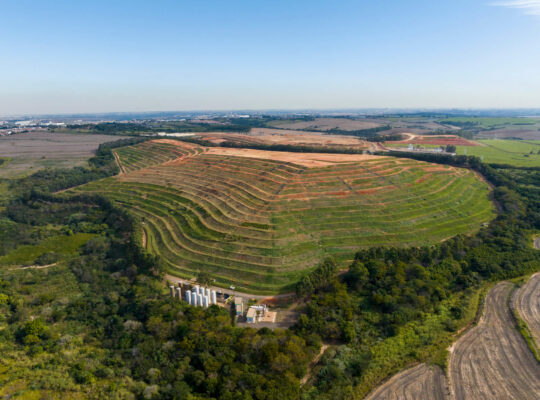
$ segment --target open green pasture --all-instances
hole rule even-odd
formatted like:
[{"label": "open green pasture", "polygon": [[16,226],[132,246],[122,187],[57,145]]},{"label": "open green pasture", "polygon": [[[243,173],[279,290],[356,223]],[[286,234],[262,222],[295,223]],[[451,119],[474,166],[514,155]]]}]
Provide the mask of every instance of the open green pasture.
[{"label": "open green pasture", "polygon": [[508,117],[450,117],[445,119],[441,122],[449,124],[455,123],[460,125],[469,123],[479,127],[487,129],[491,129],[510,125],[515,126],[525,125],[530,126],[540,123],[540,118]]},{"label": "open green pasture", "polygon": [[482,146],[469,147],[457,146],[457,155],[466,155],[482,157],[484,162],[489,163],[505,164],[528,167],[536,167],[540,166],[540,141],[518,140],[479,140]]},{"label": "open green pasture", "polygon": [[16,248],[4,256],[0,256],[0,265],[16,265],[33,264],[37,258],[45,253],[52,252],[57,254],[60,259],[76,254],[80,247],[86,243],[90,239],[96,235],[85,233],[77,233],[69,236],[62,234],[57,235],[49,238],[36,245],[22,245]]},{"label": "open green pasture", "polygon": [[327,167],[309,168],[295,164],[271,160],[215,155],[199,151],[180,162],[160,164],[76,188],[75,192],[95,192],[103,194],[123,205],[140,218],[147,238],[147,247],[152,253],[160,255],[168,272],[179,277],[191,278],[204,271],[214,277],[216,285],[226,286],[235,285],[237,289],[254,293],[273,293],[289,291],[301,276],[314,267],[325,257],[332,256],[343,265],[352,260],[357,249],[378,245],[404,246],[433,244],[458,234],[472,232],[494,217],[494,210],[489,198],[489,188],[472,171],[411,160],[389,157],[375,158],[360,162],[337,164]]}]

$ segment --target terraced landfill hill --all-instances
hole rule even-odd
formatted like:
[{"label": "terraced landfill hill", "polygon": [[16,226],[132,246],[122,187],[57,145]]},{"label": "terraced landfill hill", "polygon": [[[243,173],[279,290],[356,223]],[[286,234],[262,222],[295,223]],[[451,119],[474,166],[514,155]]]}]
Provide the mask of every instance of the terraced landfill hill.
[{"label": "terraced landfill hill", "polygon": [[75,190],[104,193],[129,209],[143,220],[149,250],[162,257],[170,274],[191,279],[199,271],[209,272],[220,286],[236,285],[237,289],[254,293],[274,293],[290,290],[297,280],[326,256],[333,256],[341,263],[351,260],[358,248],[379,245],[403,246],[432,244],[458,234],[474,231],[495,215],[489,197],[489,188],[472,171],[400,158],[357,155],[285,153],[241,149],[205,148],[172,140],[157,140],[117,150],[126,173],[81,187]]}]

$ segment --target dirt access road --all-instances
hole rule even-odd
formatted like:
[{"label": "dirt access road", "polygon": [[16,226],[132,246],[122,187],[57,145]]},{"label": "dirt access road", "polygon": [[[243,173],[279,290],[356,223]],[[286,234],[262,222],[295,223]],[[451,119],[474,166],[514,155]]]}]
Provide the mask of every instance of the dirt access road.
[{"label": "dirt access road", "polygon": [[534,357],[523,338],[516,328],[508,303],[508,298],[514,286],[507,282],[501,282],[488,293],[485,304],[484,313],[478,325],[466,333],[452,346],[449,365],[448,375],[452,392],[452,399],[459,400],[499,399],[504,400],[536,400],[540,398],[540,366]]}]

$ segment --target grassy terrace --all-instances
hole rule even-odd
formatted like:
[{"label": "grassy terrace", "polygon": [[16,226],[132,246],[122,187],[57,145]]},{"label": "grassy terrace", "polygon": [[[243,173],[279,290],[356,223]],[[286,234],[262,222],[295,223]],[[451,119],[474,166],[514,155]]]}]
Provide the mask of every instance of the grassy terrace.
[{"label": "grassy terrace", "polygon": [[118,150],[123,165],[131,172],[77,188],[76,191],[98,192],[106,195],[127,207],[142,220],[150,251],[161,256],[169,272],[180,277],[191,278],[199,271],[206,271],[216,279],[216,284],[226,286],[233,284],[239,289],[253,293],[273,293],[289,291],[300,276],[326,256],[333,256],[344,264],[351,259],[358,248],[379,245],[405,246],[431,244],[458,234],[474,231],[494,216],[487,185],[479,180],[472,171],[410,160],[389,157],[325,167],[310,168],[280,161],[207,154],[198,146],[178,147],[182,159],[171,162],[171,148],[148,142]]},{"label": "grassy terrace", "polygon": [[123,147],[113,150],[120,159],[125,172],[129,172],[147,167],[152,165],[159,164],[169,161],[174,160],[178,158],[196,154],[203,149],[200,147],[181,147],[177,145],[163,141],[149,141],[136,145]]}]

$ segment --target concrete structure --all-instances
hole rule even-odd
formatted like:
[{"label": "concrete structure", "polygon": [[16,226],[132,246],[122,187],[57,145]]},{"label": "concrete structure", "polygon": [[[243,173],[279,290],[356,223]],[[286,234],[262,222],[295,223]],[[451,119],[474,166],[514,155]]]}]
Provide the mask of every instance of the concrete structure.
[{"label": "concrete structure", "polygon": [[259,322],[263,319],[265,318],[267,312],[267,308],[265,304],[261,305],[251,306],[248,310],[246,316],[246,322],[249,323],[255,323]]},{"label": "concrete structure", "polygon": [[186,293],[186,300],[190,306],[192,303],[192,294],[190,290],[187,290]]},{"label": "concrete structure", "polygon": [[243,314],[243,299],[240,297],[235,297],[234,302],[236,314],[238,316]]}]

